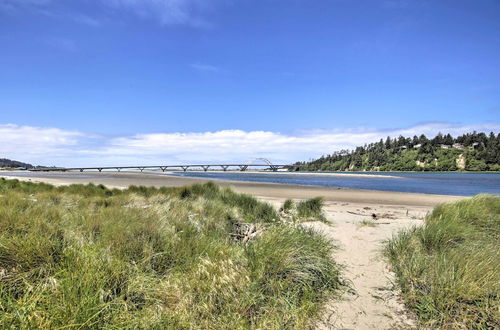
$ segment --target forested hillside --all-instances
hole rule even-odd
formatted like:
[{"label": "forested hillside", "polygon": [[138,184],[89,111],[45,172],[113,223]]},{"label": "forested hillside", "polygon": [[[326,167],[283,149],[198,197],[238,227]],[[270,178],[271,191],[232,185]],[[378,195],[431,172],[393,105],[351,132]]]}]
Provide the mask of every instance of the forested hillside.
[{"label": "forested hillside", "polygon": [[443,135],[439,134],[430,140],[424,135],[407,138],[403,137],[382,139],[378,142],[358,147],[354,150],[341,150],[309,162],[297,162],[292,170],[321,171],[452,171],[458,170],[477,171],[500,171],[500,133],[496,135],[492,132],[489,134],[473,132],[454,138],[449,134]]},{"label": "forested hillside", "polygon": [[26,163],[25,163],[18,161],[2,158],[0,158],[0,168],[18,168],[16,167],[30,168],[34,167],[33,165]]}]

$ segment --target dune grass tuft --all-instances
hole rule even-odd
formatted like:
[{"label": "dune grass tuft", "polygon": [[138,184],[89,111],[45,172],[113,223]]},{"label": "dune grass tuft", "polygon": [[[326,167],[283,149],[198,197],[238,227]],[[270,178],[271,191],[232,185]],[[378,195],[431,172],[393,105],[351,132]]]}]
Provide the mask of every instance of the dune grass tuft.
[{"label": "dune grass tuft", "polygon": [[318,197],[300,201],[297,203],[290,199],[285,200],[283,204],[280,209],[280,214],[286,219],[292,223],[299,223],[313,221],[319,221],[326,222],[326,218],[323,212],[324,200],[322,197]]},{"label": "dune grass tuft", "polygon": [[500,249],[500,196],[479,195],[472,198],[449,204],[438,206],[427,218],[424,226],[403,231],[390,240],[386,248],[386,253],[398,277],[398,282],[402,289],[406,303],[416,313],[423,325],[434,328],[479,329],[500,328]]},{"label": "dune grass tuft", "polygon": [[290,213],[294,210],[295,206],[295,202],[291,199],[287,199],[283,204],[282,209],[285,213],[289,214]]},{"label": "dune grass tuft", "polygon": [[297,204],[297,214],[299,218],[308,219],[313,219],[323,221],[327,220],[326,219],[323,213],[324,199],[321,197],[316,197],[302,201]]},{"label": "dune grass tuft", "polygon": [[[273,207],[250,196],[239,194],[211,183],[180,188],[131,187],[125,190],[112,190],[100,185],[76,185],[57,187],[14,180],[0,180],[0,328],[179,328],[212,329],[265,328],[307,328],[318,313],[324,300],[331,295],[339,285],[338,267],[331,258],[331,243],[317,232],[283,222]],[[259,233],[244,243],[233,235],[241,223],[258,225]]]}]

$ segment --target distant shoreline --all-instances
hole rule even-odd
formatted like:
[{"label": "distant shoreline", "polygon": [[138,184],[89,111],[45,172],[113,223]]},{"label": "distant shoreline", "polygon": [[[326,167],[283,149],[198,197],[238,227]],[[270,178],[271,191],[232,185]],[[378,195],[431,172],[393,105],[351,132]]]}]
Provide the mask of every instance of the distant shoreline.
[{"label": "distant shoreline", "polygon": [[[500,174],[500,171],[469,171],[465,170],[447,171],[400,171],[398,170],[384,171],[318,171],[268,171],[248,170],[242,171],[236,169],[227,171],[219,170],[208,170],[207,172],[222,173],[220,172],[243,173],[256,173],[263,174],[261,173],[278,174],[316,174],[349,175],[354,175],[359,176],[376,174],[380,176],[385,175],[382,173],[485,173]],[[0,172],[32,172],[28,170],[11,169],[5,168],[0,168]],[[168,170],[161,173],[182,173],[182,170]],[[77,171],[73,170],[74,171],[50,171],[53,172],[76,173],[82,173]],[[147,169],[151,172],[160,172],[160,169]],[[83,173],[93,173],[97,171],[86,170]],[[195,171],[189,170],[187,172],[206,172],[200,170]],[[108,171],[104,171],[107,173],[112,172],[119,172],[115,170]],[[129,172],[136,171],[131,169],[129,170],[122,170]],[[390,178],[390,175],[386,176]]]},{"label": "distant shoreline", "polygon": [[[361,204],[392,205],[423,207],[433,207],[439,204],[459,200],[467,197],[459,196],[417,193],[396,192],[372,190],[298,185],[228,180],[216,180],[217,184],[231,187],[239,192],[267,198],[294,199],[306,199],[318,196],[324,197],[326,201],[353,203]],[[158,187],[177,187],[199,183],[216,181],[208,178],[200,178],[169,175],[159,175],[143,173],[97,172],[92,172],[92,177],[88,177],[88,173],[65,172],[64,174],[71,177],[46,177],[33,175],[29,176],[16,176],[14,172],[10,172],[15,175],[0,175],[7,179],[17,179],[22,181],[43,182],[55,185],[84,184],[91,183],[104,185],[110,188],[125,188],[131,185],[138,185]]]},{"label": "distant shoreline", "polygon": [[357,171],[326,171],[312,170],[310,171],[302,170],[300,171],[287,171],[287,173],[298,173],[296,172],[303,173],[500,173],[500,171],[489,171],[491,170],[479,171],[458,170],[450,171],[427,171],[423,170],[415,171],[403,171],[399,170],[381,171],[365,171],[361,170]]},{"label": "distant shoreline", "polygon": [[[290,174],[297,175],[314,175],[337,176],[341,176],[364,177],[374,177],[374,174],[355,173],[341,172],[305,172],[297,171],[299,172],[283,171],[247,171],[249,170],[243,171],[211,171],[209,170],[205,172],[197,171],[195,172],[208,173],[230,173],[253,174],[261,174],[284,175]],[[382,175],[376,175],[376,177],[385,178],[400,178],[396,176],[388,175],[380,174]],[[178,171],[174,172],[169,170],[168,173],[185,173],[187,172]]]}]

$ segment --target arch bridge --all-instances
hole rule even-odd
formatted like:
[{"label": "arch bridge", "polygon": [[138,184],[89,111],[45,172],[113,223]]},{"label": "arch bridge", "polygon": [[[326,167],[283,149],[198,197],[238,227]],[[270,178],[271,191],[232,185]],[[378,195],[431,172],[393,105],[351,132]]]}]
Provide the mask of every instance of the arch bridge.
[{"label": "arch bridge", "polygon": [[[267,158],[256,158],[246,164],[232,163],[223,164],[225,163],[217,164],[192,164],[170,165],[159,165],[153,166],[149,165],[141,166],[109,166],[87,167],[74,167],[66,168],[62,167],[42,168],[38,168],[30,169],[30,171],[37,172],[48,172],[61,171],[65,172],[70,171],[77,171],[81,172],[88,171],[98,171],[98,172],[115,170],[119,172],[122,170],[131,170],[135,169],[141,172],[145,170],[160,170],[164,172],[168,170],[181,170],[185,172],[189,170],[192,171],[202,171],[207,172],[209,169],[226,171],[230,170],[245,171],[251,168],[267,167],[264,170],[277,171],[285,168],[290,165],[282,165],[272,164]],[[264,162],[264,164],[255,164],[256,161]]]}]

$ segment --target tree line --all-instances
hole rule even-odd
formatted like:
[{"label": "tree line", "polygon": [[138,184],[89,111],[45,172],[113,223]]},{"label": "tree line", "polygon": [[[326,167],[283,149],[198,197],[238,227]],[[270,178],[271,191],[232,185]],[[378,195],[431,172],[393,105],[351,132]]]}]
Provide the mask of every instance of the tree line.
[{"label": "tree line", "polygon": [[0,168],[16,168],[20,167],[28,169],[33,168],[34,166],[30,164],[18,161],[8,159],[4,158],[0,158]]},{"label": "tree line", "polygon": [[475,171],[500,171],[500,134],[479,132],[474,131],[454,138],[449,134],[444,135],[440,133],[430,140],[423,134],[412,138],[400,136],[396,138],[388,137],[377,142],[358,147],[353,150],[342,150],[323,156],[318,159],[307,162],[296,162],[291,170],[320,171],[454,171],[458,170]]}]

